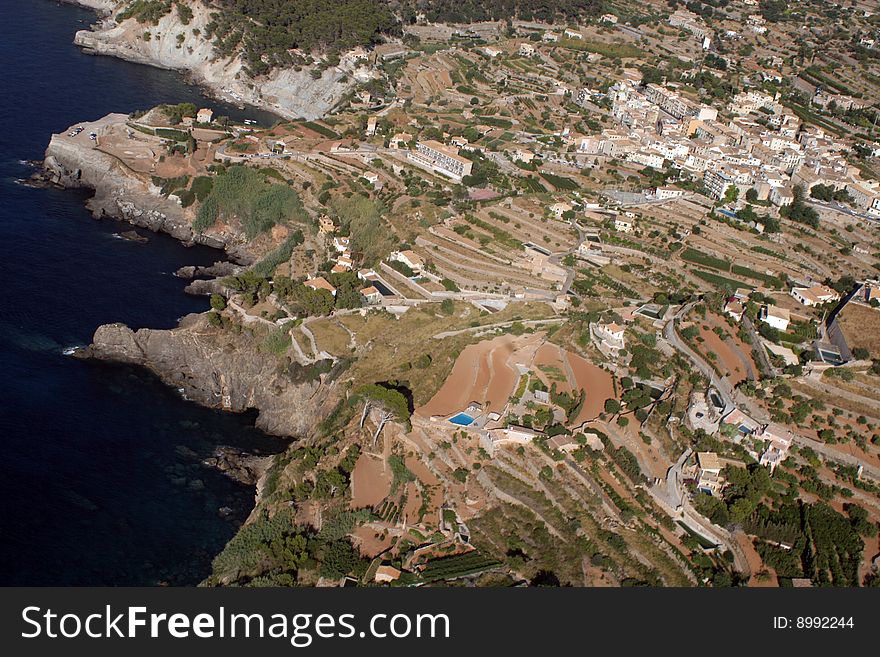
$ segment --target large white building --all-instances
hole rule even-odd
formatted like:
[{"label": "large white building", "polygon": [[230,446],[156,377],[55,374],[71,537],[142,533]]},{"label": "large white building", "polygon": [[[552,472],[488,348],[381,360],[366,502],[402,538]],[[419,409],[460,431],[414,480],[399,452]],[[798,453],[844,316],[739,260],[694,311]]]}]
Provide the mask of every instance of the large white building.
[{"label": "large white building", "polygon": [[472,169],[472,162],[458,154],[457,150],[434,140],[418,141],[416,151],[409,151],[408,158],[416,164],[425,168],[442,174],[457,181],[470,174]]}]

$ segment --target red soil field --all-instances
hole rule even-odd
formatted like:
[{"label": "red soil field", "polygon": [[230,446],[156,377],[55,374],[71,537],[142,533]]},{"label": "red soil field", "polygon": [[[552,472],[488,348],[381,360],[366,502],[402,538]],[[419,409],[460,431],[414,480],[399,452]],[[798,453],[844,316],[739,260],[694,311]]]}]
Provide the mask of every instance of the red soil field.
[{"label": "red soil field", "polygon": [[392,474],[390,468],[386,468],[381,460],[374,456],[364,453],[359,457],[352,474],[352,495],[351,508],[373,507],[387,497],[390,492],[392,480]]}]

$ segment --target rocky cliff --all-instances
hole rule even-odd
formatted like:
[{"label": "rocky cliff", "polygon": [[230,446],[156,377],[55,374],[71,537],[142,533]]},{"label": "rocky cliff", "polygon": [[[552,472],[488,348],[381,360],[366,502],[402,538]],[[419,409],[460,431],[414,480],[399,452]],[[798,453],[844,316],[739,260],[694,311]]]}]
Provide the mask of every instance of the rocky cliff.
[{"label": "rocky cliff", "polygon": [[109,14],[119,5],[121,0],[61,0],[64,2],[81,6],[101,12],[105,14]]},{"label": "rocky cliff", "polygon": [[319,382],[294,383],[288,376],[278,357],[260,350],[251,336],[211,326],[203,315],[191,315],[184,318],[178,328],[170,330],[142,329],[135,331],[120,323],[100,326],[96,331],[91,345],[77,354],[81,357],[141,365],[151,370],[167,384],[181,389],[188,399],[207,406],[237,412],[253,409],[258,410],[257,427],[273,435],[298,437],[308,435],[326,411],[325,403],[330,395],[328,389]]},{"label": "rocky cliff", "polygon": [[[239,242],[232,244],[233,235],[205,235],[194,232],[191,226],[192,216],[176,202],[161,195],[149,176],[132,171],[115,157],[93,146],[91,141],[83,137],[73,139],[63,133],[52,136],[45,154],[42,173],[36,176],[45,182],[71,188],[87,188],[96,191],[87,206],[97,218],[108,217],[118,218],[155,232],[164,232],[184,242],[202,244],[216,248],[225,248],[231,258],[245,262],[253,259]],[[121,114],[112,114],[89,126],[126,122],[127,116]]]},{"label": "rocky cliff", "polygon": [[212,10],[199,1],[189,3],[194,15],[187,25],[183,23],[177,13],[173,11],[161,18],[157,25],[144,25],[131,18],[117,22],[120,7],[93,29],[76,32],[75,43],[92,53],[113,56],[132,61],[188,73],[194,81],[225,100],[248,103],[269,110],[287,118],[316,119],[328,113],[352,87],[357,79],[368,79],[372,73],[355,58],[345,58],[339,66],[327,68],[317,80],[313,78],[308,68],[275,70],[267,76],[252,79],[247,73],[240,56],[218,57],[211,41],[205,38]]}]

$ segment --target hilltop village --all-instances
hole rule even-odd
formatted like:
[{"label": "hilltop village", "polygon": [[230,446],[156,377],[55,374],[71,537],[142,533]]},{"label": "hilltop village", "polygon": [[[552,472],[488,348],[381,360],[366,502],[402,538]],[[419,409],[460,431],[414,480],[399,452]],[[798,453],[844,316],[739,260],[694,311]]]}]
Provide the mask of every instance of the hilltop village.
[{"label": "hilltop village", "polygon": [[[257,508],[217,560],[207,584],[399,585],[460,584],[855,586],[878,584],[880,501],[880,136],[876,128],[880,57],[877,19],[869,6],[732,0],[724,3],[604,3],[603,12],[562,22],[519,20],[449,23],[421,11],[380,43],[346,49],[322,70],[348,71],[350,86],[322,118],[237,123],[207,107],[169,105],[75,124],[48,145],[45,176],[57,183],[95,188],[92,210],[227,251],[222,273],[189,271],[191,292],[210,295],[211,310],[168,332],[101,326],[90,355],[142,363],[198,401],[236,412],[256,407],[262,428],[298,439],[259,477]],[[132,15],[113,14],[119,28],[155,39],[177,38]],[[841,46],[825,51],[813,46],[825,38]]]}]

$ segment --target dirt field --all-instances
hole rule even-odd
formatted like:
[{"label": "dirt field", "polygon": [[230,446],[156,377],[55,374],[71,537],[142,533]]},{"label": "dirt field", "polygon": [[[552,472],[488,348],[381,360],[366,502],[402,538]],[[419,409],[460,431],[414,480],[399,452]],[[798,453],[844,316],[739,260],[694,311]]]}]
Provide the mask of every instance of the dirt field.
[{"label": "dirt field", "polygon": [[590,363],[578,355],[567,352],[567,359],[576,381],[578,388],[586,391],[586,399],[583,407],[574,423],[578,425],[596,418],[604,410],[604,403],[606,399],[615,397],[614,391],[613,378],[610,373]]},{"label": "dirt field", "polygon": [[518,379],[516,372],[508,362],[514,351],[514,337],[506,335],[466,347],[459,356],[450,375],[439,390],[429,402],[415,411],[424,417],[445,416],[464,410],[472,400],[481,403],[486,410],[501,411],[512,393]]},{"label": "dirt field", "polygon": [[368,525],[363,525],[356,528],[352,533],[352,535],[362,555],[368,558],[371,558],[385,551],[392,545],[394,538],[390,533],[386,533],[384,539],[382,539],[382,531],[378,528]]},{"label": "dirt field", "polygon": [[880,357],[880,309],[875,309],[859,304],[849,303],[841,313],[838,320],[842,330],[851,349],[858,347],[867,349],[872,357]]},{"label": "dirt field", "polygon": [[[699,335],[703,342],[697,342],[697,349],[717,366],[723,375],[727,377],[734,386],[748,379],[757,375],[758,369],[752,359],[749,347],[743,344],[723,319],[711,314],[707,314],[706,320],[702,321],[698,318],[695,325],[699,327]],[[711,329],[720,326],[726,333],[724,340]],[[714,359],[707,355],[711,353],[715,355]]]},{"label": "dirt field", "polygon": [[381,459],[365,453],[359,457],[352,475],[352,495],[351,508],[357,508],[372,507],[380,502],[389,495],[392,481],[392,475],[390,468],[386,468]]}]

